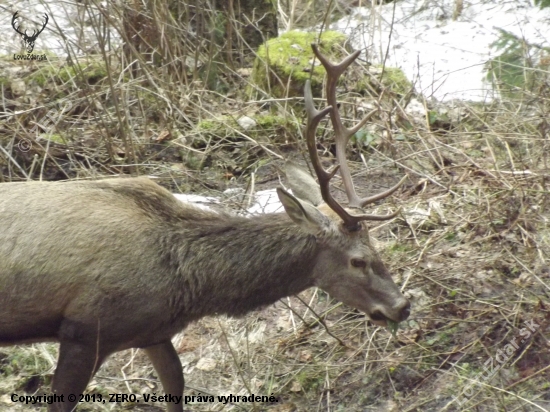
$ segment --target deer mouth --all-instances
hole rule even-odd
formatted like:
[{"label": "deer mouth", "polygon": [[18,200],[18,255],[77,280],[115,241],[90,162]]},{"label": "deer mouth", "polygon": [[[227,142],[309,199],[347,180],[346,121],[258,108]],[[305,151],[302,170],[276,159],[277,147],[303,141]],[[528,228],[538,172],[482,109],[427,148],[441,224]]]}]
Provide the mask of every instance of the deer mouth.
[{"label": "deer mouth", "polygon": [[405,300],[396,314],[394,310],[390,310],[391,316],[389,316],[384,313],[385,311],[379,308],[373,308],[372,312],[367,312],[370,319],[373,323],[379,326],[388,326],[388,322],[393,323],[399,323],[406,320],[410,315],[410,305],[409,301]]},{"label": "deer mouth", "polygon": [[374,311],[368,315],[371,321],[378,326],[387,326],[387,324],[388,318],[379,311]]}]

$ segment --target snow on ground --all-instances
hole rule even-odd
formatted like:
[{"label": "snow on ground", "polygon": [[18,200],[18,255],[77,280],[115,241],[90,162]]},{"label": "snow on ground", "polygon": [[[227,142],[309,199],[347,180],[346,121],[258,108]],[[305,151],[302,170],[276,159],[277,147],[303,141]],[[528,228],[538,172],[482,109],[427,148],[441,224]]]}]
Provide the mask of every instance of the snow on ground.
[{"label": "snow on ground", "polygon": [[283,207],[279,199],[275,189],[270,189],[268,190],[260,191],[255,194],[255,202],[247,211],[251,214],[272,213],[281,212],[283,211]]},{"label": "snow on ground", "polygon": [[497,39],[500,28],[530,42],[548,47],[550,38],[550,9],[540,9],[527,0],[493,1],[481,0],[464,1],[464,9],[456,20],[452,20],[456,0],[405,0],[380,6],[373,9],[364,7],[354,9],[351,15],[334,24],[329,28],[344,32],[352,38],[352,43],[357,49],[368,50],[368,60],[374,63],[381,63],[387,51],[386,65],[401,68],[410,80],[416,80],[416,89],[427,97],[434,97],[440,101],[457,99],[475,101],[491,100],[494,94],[489,85],[484,83],[483,67],[488,60],[499,53],[489,47]]},{"label": "snow on ground", "polygon": [[[254,194],[254,200],[251,205],[247,210],[247,215],[252,215],[266,213],[274,213],[283,211],[282,205],[279,200],[275,189],[268,189],[270,190],[259,191]],[[209,205],[220,203],[218,199],[211,197],[207,197],[199,195],[185,194],[172,194],[180,201],[192,204],[203,209],[212,210],[212,209]]]},{"label": "snow on ground", "polygon": [[209,205],[215,204],[219,204],[219,200],[214,197],[206,197],[201,195],[191,194],[177,193],[173,193],[174,197],[184,203],[188,203],[192,204],[197,207],[204,210],[213,210]]},{"label": "snow on ground", "polygon": [[[247,210],[248,215],[252,215],[266,213],[272,213],[281,212],[283,209],[282,205],[279,200],[275,189],[268,189],[270,190],[259,191],[254,194],[254,200],[251,205]],[[192,204],[203,209],[211,210],[213,209],[208,206],[214,204],[220,204],[219,200],[213,197],[207,197],[199,195],[189,194],[172,194],[180,201]]]}]

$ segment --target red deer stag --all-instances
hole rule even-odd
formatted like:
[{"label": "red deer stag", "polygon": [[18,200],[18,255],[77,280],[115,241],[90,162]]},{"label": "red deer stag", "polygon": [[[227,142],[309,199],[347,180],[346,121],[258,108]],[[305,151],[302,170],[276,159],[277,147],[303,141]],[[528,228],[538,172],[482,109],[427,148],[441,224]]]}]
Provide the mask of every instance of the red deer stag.
[{"label": "red deer stag", "polygon": [[[49,404],[49,411],[72,411],[77,402],[68,400],[68,394],[82,394],[91,378],[110,354],[129,348],[142,348],[151,360],[166,393],[181,397],[184,390],[182,364],[170,339],[193,321],[213,314],[241,315],[315,285],[348,305],[363,311],[378,325],[405,320],[409,316],[410,304],[397,287],[370,241],[365,221],[389,219],[395,215],[352,215],[334,199],[329,190],[329,182],[335,173],[323,169],[316,150],[315,131],[322,118],[329,112],[335,130],[341,174],[351,203],[362,206],[390,195],[402,182],[381,194],[363,199],[357,199],[345,160],[345,142],[364,122],[350,130],[343,127],[336,105],[336,80],[357,56],[357,51],[338,65],[331,64],[313,47],[328,73],[327,92],[329,106],[318,112],[314,107],[310,87],[306,84],[305,99],[307,110],[307,145],[320,185],[302,169],[289,164],[290,185],[296,197],[281,189],[276,190],[286,213],[242,217],[202,210],[177,200],[171,193],[145,178],[112,179],[97,181],[0,183],[0,344],[6,345],[50,340],[60,342],[59,358],[52,384],[52,393],[64,396],[65,402]],[[168,412],[182,412],[182,402],[167,403]]]}]

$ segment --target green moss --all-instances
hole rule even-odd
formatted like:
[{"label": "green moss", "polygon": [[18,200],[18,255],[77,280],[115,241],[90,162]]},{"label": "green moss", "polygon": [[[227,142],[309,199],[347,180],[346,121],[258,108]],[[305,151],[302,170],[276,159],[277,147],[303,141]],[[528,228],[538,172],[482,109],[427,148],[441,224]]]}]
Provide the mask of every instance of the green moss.
[{"label": "green moss", "polygon": [[67,140],[62,136],[59,134],[47,134],[49,135],[44,135],[41,137],[52,142],[58,143],[61,144],[66,144]]},{"label": "green moss", "polygon": [[288,127],[292,128],[293,126],[286,117],[275,115],[264,114],[256,116],[254,120],[257,122],[258,126],[264,129],[275,129],[281,127]]},{"label": "green moss", "polygon": [[107,70],[102,62],[92,61],[93,62],[83,63],[77,65],[69,66],[65,65],[60,67],[53,64],[43,66],[38,70],[29,76],[30,81],[34,82],[43,88],[47,83],[52,82],[58,84],[66,83],[72,79],[79,81],[83,81],[89,84],[94,84],[103,79],[107,76]]},{"label": "green moss", "polygon": [[[200,132],[204,132],[226,136],[231,135],[240,135],[240,133],[236,133],[235,130],[236,129],[242,132],[241,128],[236,120],[230,116],[223,116],[216,119],[209,119],[203,120],[198,123],[197,127]],[[257,125],[247,130],[247,134],[254,134],[263,130],[271,130],[283,127],[294,128],[294,125],[286,117],[268,114],[259,114],[253,117],[253,119]]]},{"label": "green moss", "polygon": [[404,243],[394,243],[387,249],[393,252],[405,252],[403,253],[409,252],[412,250],[411,246]]},{"label": "green moss", "polygon": [[447,233],[444,238],[448,241],[450,242],[454,242],[454,241],[458,240],[457,235],[457,233],[453,231],[451,231]]},{"label": "green moss", "polygon": [[198,123],[195,135],[187,135],[193,139],[192,147],[199,149],[205,147],[208,141],[211,139],[219,140],[224,139],[230,142],[238,142],[245,141],[244,134],[258,142],[269,143],[284,143],[289,141],[293,141],[293,137],[297,135],[299,126],[287,117],[262,113],[252,117],[256,124],[245,130],[240,126],[236,119],[230,116],[223,116],[219,118],[202,120]]},{"label": "green moss", "polygon": [[[180,152],[183,161],[188,168],[194,170],[201,170],[214,164],[218,167],[222,166],[230,170],[237,170],[241,173],[253,164],[258,165],[262,162],[261,151],[255,143],[266,144],[287,143],[297,135],[297,126],[290,120],[282,116],[277,116],[266,113],[249,116],[255,121],[244,128],[239,124],[238,118],[231,116],[221,116],[217,118],[205,119],[199,122],[194,130],[186,133],[186,141],[189,146],[196,150]],[[216,144],[221,150],[203,150]]]},{"label": "green moss", "polygon": [[[404,95],[408,93],[412,90],[412,84],[401,69],[397,68],[379,65],[374,65],[369,68],[369,70],[372,76],[374,76],[384,89],[398,95]],[[364,76],[358,80],[355,90],[360,93],[366,92],[368,94],[369,91],[374,89],[379,95],[381,91],[375,82],[373,82],[369,76]]]},{"label": "green moss", "polygon": [[307,393],[310,392],[315,391],[323,385],[324,381],[324,377],[322,373],[313,369],[305,369],[296,375],[295,379],[300,385],[303,391]]},{"label": "green moss", "polygon": [[320,51],[331,60],[340,60],[344,55],[344,46],[347,38],[344,34],[333,31],[327,31],[322,34],[319,42],[318,33],[290,31],[277,38],[271,39],[259,48],[252,72],[252,79],[255,85],[277,97],[298,96],[303,95],[303,88],[306,80],[311,79],[314,95],[319,95],[323,78],[326,70],[320,64],[316,64],[312,71],[312,60],[314,56],[310,43],[319,43]]},{"label": "green moss", "polygon": [[285,119],[284,118],[280,116],[270,115],[260,115],[255,119],[260,127],[265,128],[272,128],[280,125],[285,123]]},{"label": "green moss", "polygon": [[226,136],[234,133],[234,129],[238,127],[237,123],[232,117],[228,116],[224,116],[214,119],[209,119],[200,121],[197,126],[199,132],[207,132],[213,134],[223,135]]},{"label": "green moss", "polygon": [[198,123],[197,127],[201,130],[209,131],[217,127],[219,123],[219,122],[212,120],[203,120]]},{"label": "green moss", "polygon": [[404,95],[409,92],[412,88],[412,84],[401,69],[386,66],[381,80],[383,85],[391,89],[395,93],[400,95]]}]

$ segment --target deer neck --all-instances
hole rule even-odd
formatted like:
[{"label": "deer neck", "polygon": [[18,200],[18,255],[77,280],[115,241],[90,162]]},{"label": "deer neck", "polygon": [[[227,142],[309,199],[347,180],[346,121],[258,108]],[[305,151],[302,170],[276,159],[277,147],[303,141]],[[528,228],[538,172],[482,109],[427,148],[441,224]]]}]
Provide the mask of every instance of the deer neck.
[{"label": "deer neck", "polygon": [[[302,231],[284,214],[270,214],[247,218],[228,216],[212,215],[205,219],[197,219],[187,222],[183,228],[176,231],[176,235],[180,240],[172,238],[171,245],[178,244],[177,248],[171,247],[172,259],[177,266],[178,277],[183,298],[183,311],[195,318],[200,316],[222,313],[229,315],[238,316],[263,306],[271,304],[284,297],[296,294],[314,285],[312,275],[319,249],[315,237]],[[193,302],[192,308],[187,306],[186,302]]]}]

